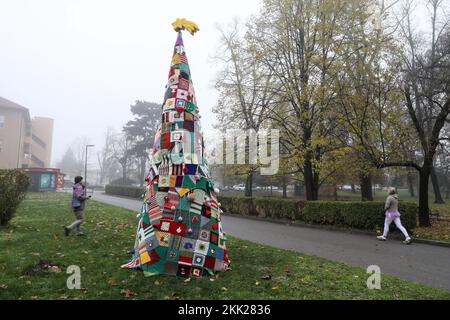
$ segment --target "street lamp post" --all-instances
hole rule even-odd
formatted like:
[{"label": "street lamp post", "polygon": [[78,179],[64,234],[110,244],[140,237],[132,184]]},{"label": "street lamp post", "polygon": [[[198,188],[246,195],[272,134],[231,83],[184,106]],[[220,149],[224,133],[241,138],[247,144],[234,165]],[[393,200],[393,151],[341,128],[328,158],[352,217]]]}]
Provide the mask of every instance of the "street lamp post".
[{"label": "street lamp post", "polygon": [[85,156],[85,173],[84,177],[85,183],[86,191],[87,193],[87,165],[88,153],[88,149],[89,147],[93,147],[96,145],[86,145]]}]

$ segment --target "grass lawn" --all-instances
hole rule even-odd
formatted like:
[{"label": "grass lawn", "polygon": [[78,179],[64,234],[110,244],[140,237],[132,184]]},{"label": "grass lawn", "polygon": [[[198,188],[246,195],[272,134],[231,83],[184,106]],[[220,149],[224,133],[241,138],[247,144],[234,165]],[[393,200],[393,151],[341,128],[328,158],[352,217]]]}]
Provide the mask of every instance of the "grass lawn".
[{"label": "grass lawn", "polygon": [[[370,290],[366,288],[367,275],[365,270],[326,260],[257,244],[230,237],[228,244],[233,270],[211,278],[206,277],[189,281],[174,277],[164,276],[145,278],[141,272],[120,269],[120,265],[128,259],[127,253],[134,242],[136,218],[135,212],[91,201],[87,209],[87,222],[83,226],[86,236],[80,238],[72,235],[67,238],[63,235],[63,226],[74,220],[69,205],[69,194],[36,194],[31,193],[25,199],[10,226],[0,229],[0,300],[7,299],[450,299],[450,293],[383,275],[380,290]],[[66,286],[67,277],[66,270],[71,264],[81,267],[81,290],[69,290]],[[51,271],[33,270],[41,261],[62,267]]]}]

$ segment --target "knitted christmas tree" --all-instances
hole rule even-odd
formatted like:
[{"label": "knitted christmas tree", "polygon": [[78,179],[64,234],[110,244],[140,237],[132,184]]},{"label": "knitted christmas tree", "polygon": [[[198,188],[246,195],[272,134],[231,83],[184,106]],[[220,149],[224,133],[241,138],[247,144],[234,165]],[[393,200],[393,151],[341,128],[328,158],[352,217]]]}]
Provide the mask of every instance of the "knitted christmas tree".
[{"label": "knitted christmas tree", "polygon": [[194,89],[181,31],[186,29],[193,34],[199,29],[193,22],[178,19],[173,25],[178,34],[173,54],[162,110],[162,124],[156,135],[153,147],[149,155],[151,168],[147,178],[143,204],[139,219],[132,260],[121,267],[142,269],[147,276],[162,274],[177,275],[183,277],[199,277],[204,274],[212,274],[216,271],[226,271],[230,263],[226,248],[226,238],[223,232],[221,222],[221,211],[214,186],[210,176],[204,150],[204,143],[199,120],[199,110],[196,103]]}]

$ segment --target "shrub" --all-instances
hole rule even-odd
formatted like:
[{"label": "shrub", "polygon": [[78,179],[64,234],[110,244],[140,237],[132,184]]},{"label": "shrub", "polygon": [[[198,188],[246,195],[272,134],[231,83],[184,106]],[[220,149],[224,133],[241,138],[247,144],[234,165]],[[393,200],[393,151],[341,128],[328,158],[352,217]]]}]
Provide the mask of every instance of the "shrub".
[{"label": "shrub", "polygon": [[[288,199],[235,197],[225,196],[219,196],[218,199],[224,212],[227,213],[264,218],[269,218],[275,220],[295,220],[310,224],[331,225],[340,227],[369,230],[382,229],[384,225],[384,202],[321,201],[307,201]],[[414,203],[400,201],[399,205],[399,209],[402,215],[402,223],[408,229],[414,229],[417,224],[418,205]],[[105,190],[106,194],[124,196],[136,198],[141,198],[144,189],[138,187],[107,185]],[[394,224],[390,227],[394,228]]]},{"label": "shrub", "polygon": [[[249,216],[255,216],[263,218],[296,220],[311,224],[331,225],[341,227],[370,230],[374,230],[378,228],[382,228],[384,224],[384,202],[319,201],[305,201],[285,199],[263,198],[247,198],[220,196],[219,200],[222,204],[222,208],[224,212]],[[400,202],[399,209],[402,215],[402,222],[407,229],[412,229],[416,227],[417,220],[418,206],[414,203],[404,202]]]},{"label": "shrub", "polygon": [[111,195],[115,195],[128,197],[137,198],[141,198],[142,194],[143,194],[144,190],[143,188],[137,187],[118,185],[106,185],[105,189],[105,193]]},{"label": "shrub", "polygon": [[18,206],[25,196],[27,190],[31,184],[31,177],[25,173],[19,170],[0,170],[0,225],[5,226],[13,217],[15,213]]},{"label": "shrub", "polygon": [[[330,225],[353,228],[357,229],[374,230],[378,228],[382,228],[384,224],[384,202],[338,202],[324,202],[320,201],[318,202],[308,202],[302,212],[300,220],[308,223]],[[415,203],[403,202],[399,202],[399,210],[402,215],[402,224],[408,229],[412,229],[416,227],[417,221],[418,207]]]},{"label": "shrub", "polygon": [[257,215],[257,212],[255,208],[253,203],[252,198],[242,197],[244,198],[232,197],[219,197],[218,199],[222,206],[223,210],[226,210],[223,208],[228,208],[229,212],[233,213],[237,213],[240,212],[244,215],[248,215],[253,216]]},{"label": "shrub", "polygon": [[235,197],[219,196],[218,198],[222,205],[222,208],[225,212],[250,216],[255,216],[263,218],[279,219],[300,220],[301,211],[306,204],[306,201],[269,198],[245,198]]},{"label": "shrub", "polygon": [[110,185],[119,186],[131,186],[137,183],[136,181],[131,179],[127,178],[125,180],[122,178],[120,178],[110,182]]}]

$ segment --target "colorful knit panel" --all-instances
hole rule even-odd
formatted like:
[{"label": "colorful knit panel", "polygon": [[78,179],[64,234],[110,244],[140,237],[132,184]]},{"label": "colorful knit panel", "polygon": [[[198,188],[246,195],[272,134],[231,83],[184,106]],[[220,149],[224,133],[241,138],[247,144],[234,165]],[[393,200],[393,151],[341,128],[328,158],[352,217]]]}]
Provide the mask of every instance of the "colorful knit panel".
[{"label": "colorful knit panel", "polygon": [[143,207],[140,215],[132,260],[121,267],[142,269],[148,276],[161,274],[176,275],[182,277],[199,277],[205,274],[212,274],[216,271],[226,271],[230,263],[226,248],[226,238],[222,228],[220,208],[204,155],[204,146],[193,84],[181,32],[179,32],[175,45],[162,110],[162,122],[149,155],[151,167],[148,175]]}]

